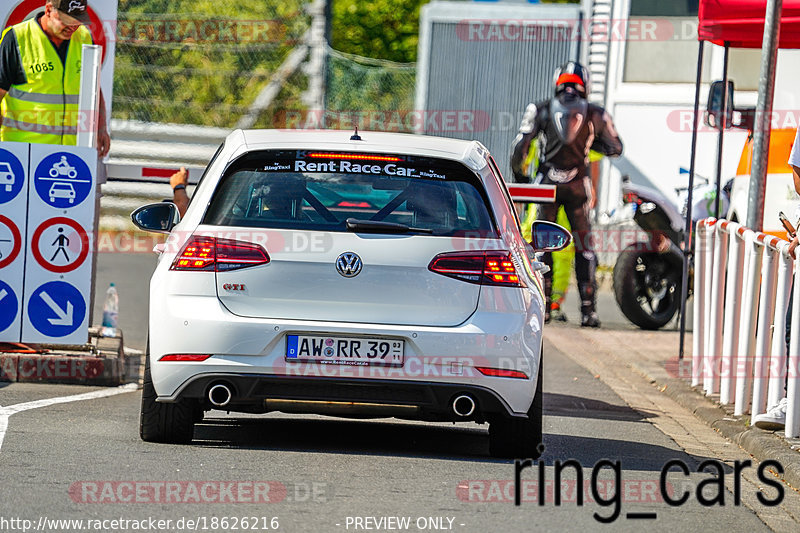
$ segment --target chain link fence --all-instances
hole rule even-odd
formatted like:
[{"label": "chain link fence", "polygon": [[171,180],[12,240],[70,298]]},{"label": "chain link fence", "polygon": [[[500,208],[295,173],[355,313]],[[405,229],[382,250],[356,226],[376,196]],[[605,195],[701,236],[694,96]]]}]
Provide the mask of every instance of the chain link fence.
[{"label": "chain link fence", "polygon": [[[244,114],[273,74],[294,47],[301,43],[311,22],[304,9],[307,2],[300,0],[274,0],[262,2],[247,0],[230,0],[223,2],[208,0],[120,0],[119,7],[113,112],[113,118],[152,122],[233,127],[240,116]],[[272,107],[284,109],[301,108],[300,95],[305,88],[306,78],[299,72],[289,78]],[[259,117],[256,126],[268,126],[272,119],[268,112]]]},{"label": "chain link fence", "polygon": [[326,127],[349,127],[347,123],[357,124],[360,128],[374,130],[413,132],[415,121],[418,115],[414,113],[416,67],[414,63],[406,64],[368,58],[347,54],[328,48],[328,55],[326,75]]},{"label": "chain link fence", "polygon": [[[234,128],[241,117],[247,114],[255,100],[294,49],[303,44],[312,19],[306,12],[309,0],[270,0],[255,3],[249,0],[234,0],[223,3],[209,0],[120,0],[117,30],[113,118],[125,120]],[[416,66],[350,55],[328,48],[326,67],[326,111],[307,111],[301,97],[308,85],[307,73],[298,68],[285,80],[279,93],[268,108],[260,111],[253,127],[350,127],[353,121],[365,129],[409,132],[414,130],[413,116]]]}]

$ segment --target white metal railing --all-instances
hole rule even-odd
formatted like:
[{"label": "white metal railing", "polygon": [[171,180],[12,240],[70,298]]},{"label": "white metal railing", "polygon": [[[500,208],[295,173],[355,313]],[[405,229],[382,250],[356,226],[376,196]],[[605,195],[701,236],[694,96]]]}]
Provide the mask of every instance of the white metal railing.
[{"label": "white metal railing", "polygon": [[788,254],[789,243],[777,237],[751,230],[734,222],[708,218],[697,222],[694,273],[694,319],[692,386],[701,386],[707,395],[719,393],[721,405],[733,404],[736,416],[750,411],[751,418],[764,412],[783,398],[786,386],[787,410],[785,433],[786,437],[800,437],[800,334],[791,335],[788,357],[786,351],[786,318],[793,275],[795,277],[791,333],[800,333],[800,265]]}]

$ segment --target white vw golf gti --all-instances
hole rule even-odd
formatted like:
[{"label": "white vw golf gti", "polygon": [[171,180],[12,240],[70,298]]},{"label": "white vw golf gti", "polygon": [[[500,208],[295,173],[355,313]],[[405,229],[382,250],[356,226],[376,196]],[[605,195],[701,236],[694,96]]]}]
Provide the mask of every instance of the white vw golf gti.
[{"label": "white vw golf gti", "polygon": [[424,136],[369,132],[317,131],[234,131],[210,162],[182,221],[172,203],[153,204],[133,212],[132,219],[141,229],[170,233],[151,281],[148,350],[139,431],[145,441],[183,443],[192,441],[194,426],[210,409],[247,413],[316,413],[349,417],[394,417],[411,420],[489,422],[490,454],[499,457],[537,457],[542,437],[542,335],[544,303],[539,252],[566,247],[571,236],[558,225],[535,222],[531,244],[524,241],[509,193],[492,157],[480,143]]}]

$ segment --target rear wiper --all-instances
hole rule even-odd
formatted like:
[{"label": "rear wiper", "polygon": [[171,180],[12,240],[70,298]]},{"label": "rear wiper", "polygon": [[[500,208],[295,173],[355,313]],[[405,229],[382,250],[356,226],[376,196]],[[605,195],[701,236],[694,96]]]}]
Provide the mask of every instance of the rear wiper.
[{"label": "rear wiper", "polygon": [[347,231],[362,233],[395,233],[399,234],[410,233],[421,233],[432,234],[434,230],[426,228],[415,228],[403,224],[380,221],[362,220],[353,218],[349,218],[345,220]]}]

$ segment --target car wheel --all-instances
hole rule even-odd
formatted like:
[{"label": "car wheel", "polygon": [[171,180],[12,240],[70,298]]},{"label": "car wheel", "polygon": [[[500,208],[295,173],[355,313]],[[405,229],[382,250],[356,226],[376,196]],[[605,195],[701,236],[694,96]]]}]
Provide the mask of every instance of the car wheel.
[{"label": "car wheel", "polygon": [[519,419],[499,418],[490,422],[489,430],[490,456],[502,458],[538,459],[541,454],[542,432],[542,399],[543,395],[542,386],[543,377],[542,368],[543,359],[540,360],[537,384],[532,404],[528,411],[528,419]]},{"label": "car wheel", "polygon": [[143,441],[179,444],[190,443],[193,437],[195,422],[202,420],[203,412],[201,407],[186,400],[182,400],[174,403],[160,403],[156,402],[157,395],[153,386],[150,369],[149,346],[146,355],[145,369],[140,416],[140,436]]},{"label": "car wheel", "polygon": [[616,300],[624,316],[634,324],[645,330],[655,330],[666,326],[673,318],[680,307],[682,256],[672,252],[662,253],[643,251],[639,250],[637,245],[631,245],[620,253],[613,270],[613,289]]}]

